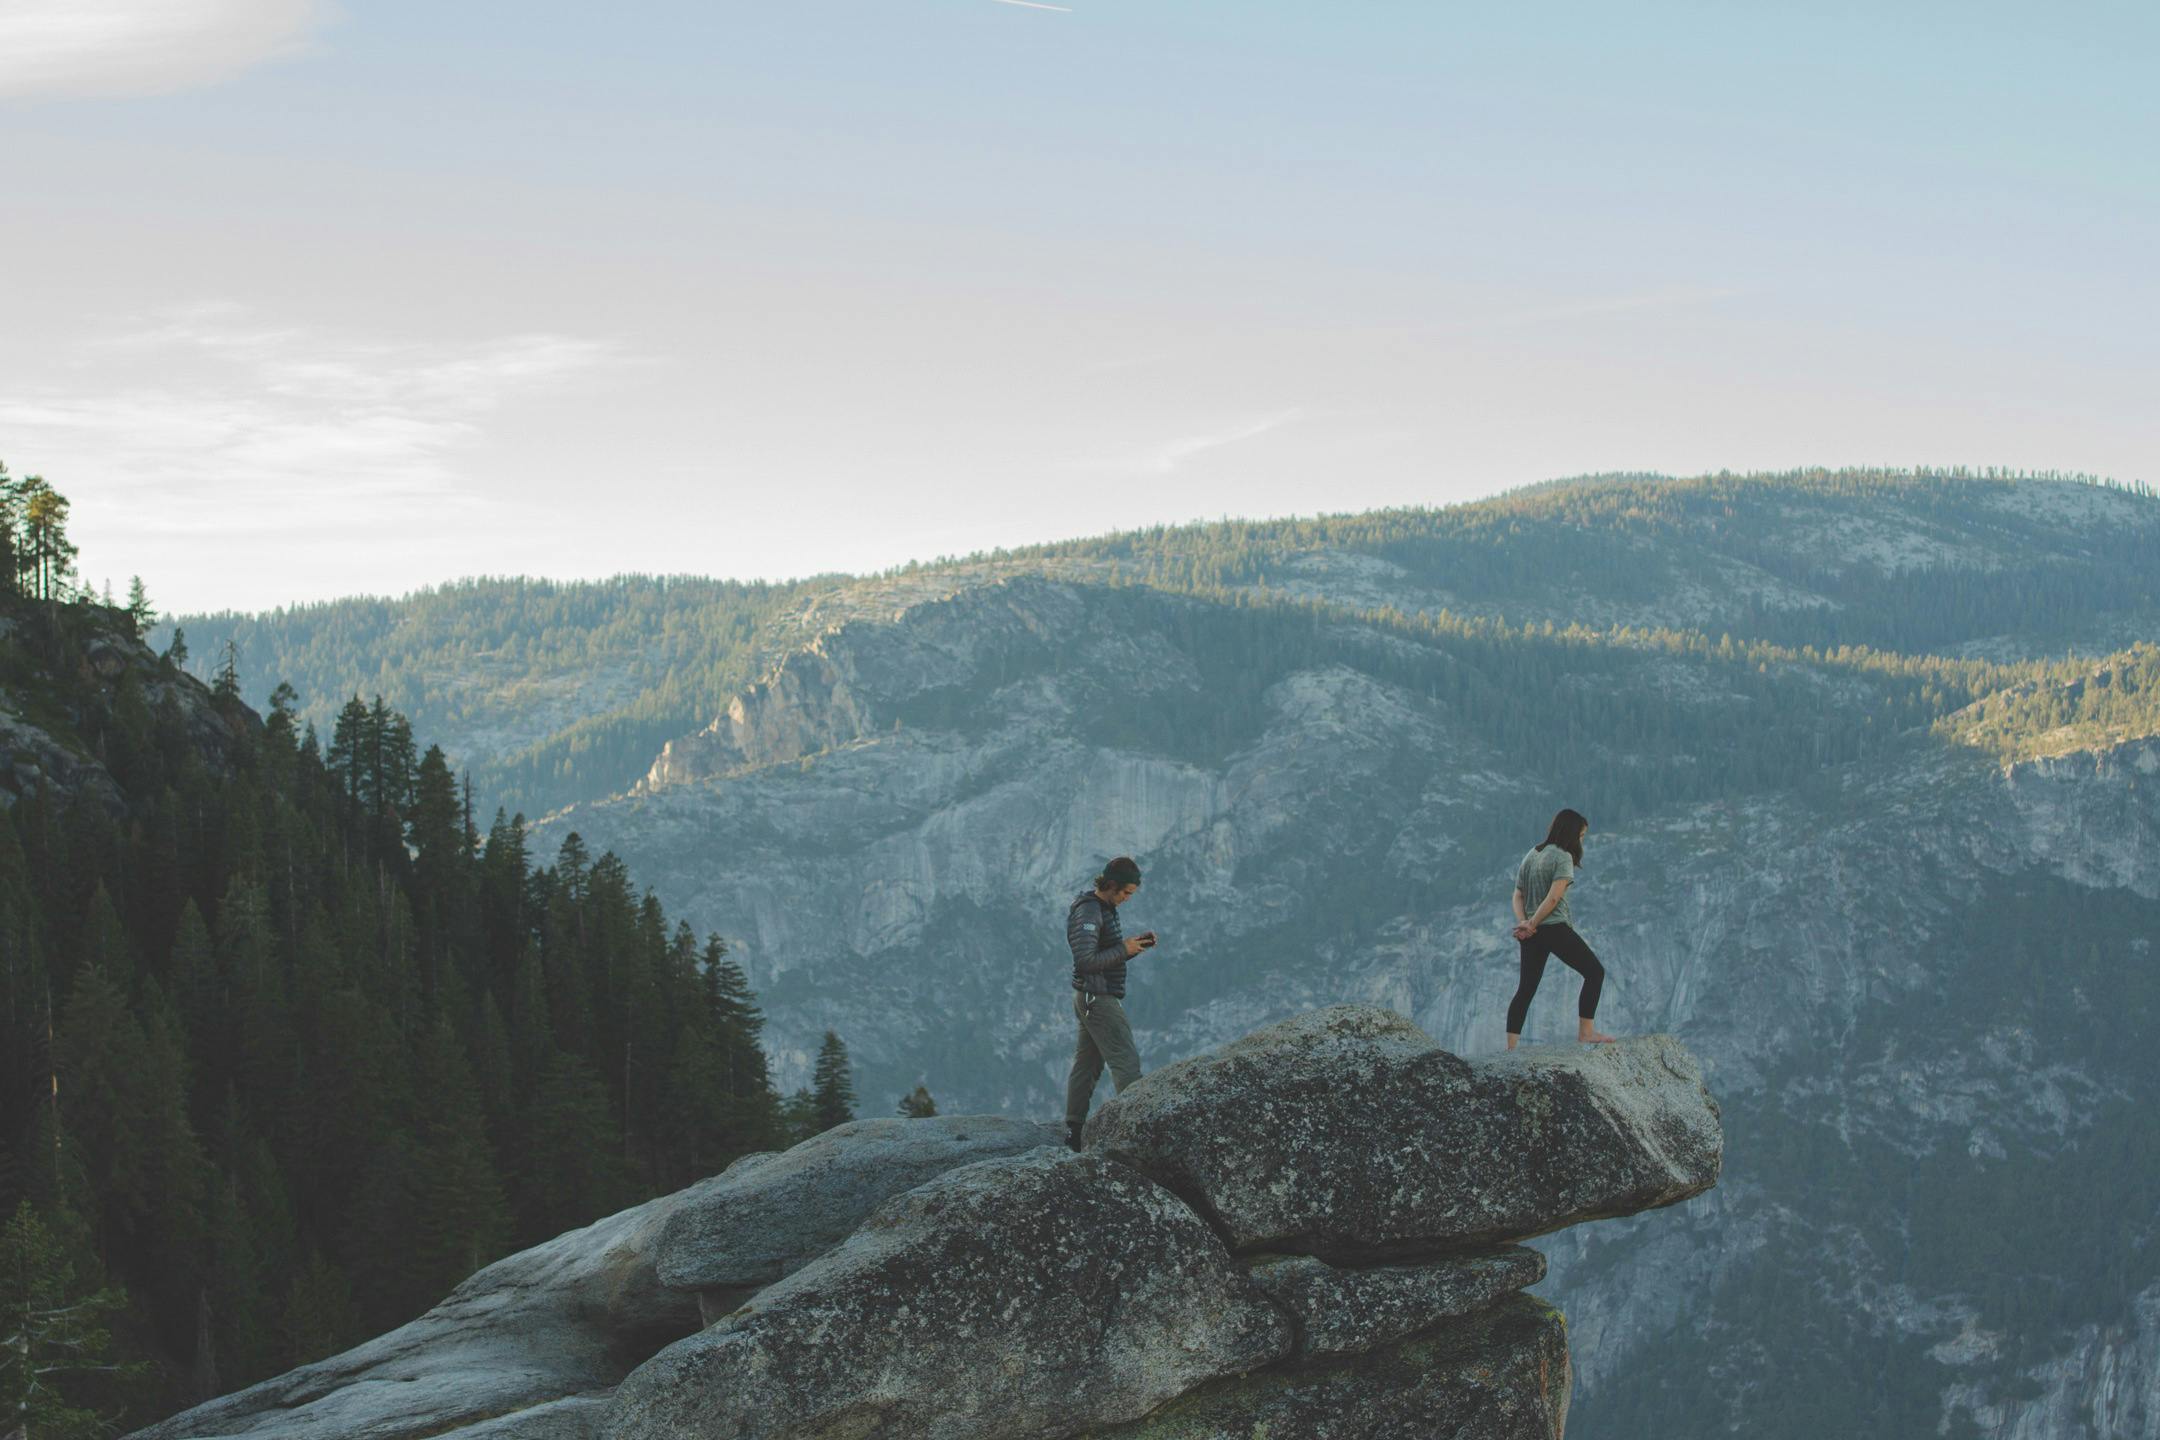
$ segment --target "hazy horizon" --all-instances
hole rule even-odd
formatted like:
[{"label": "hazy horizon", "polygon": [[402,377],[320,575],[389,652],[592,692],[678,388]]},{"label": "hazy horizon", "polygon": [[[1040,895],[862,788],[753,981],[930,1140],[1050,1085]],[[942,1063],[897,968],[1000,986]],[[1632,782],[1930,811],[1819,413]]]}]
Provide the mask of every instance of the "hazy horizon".
[{"label": "hazy horizon", "polygon": [[[993,559],[998,551],[1022,552],[1044,546],[1111,538],[1156,528],[1179,529],[1225,524],[1266,524],[1354,516],[1394,511],[1443,510],[1472,505],[1529,489],[1601,479],[1618,471],[1556,477],[1433,505],[1411,502],[1342,510],[1329,509],[1261,515],[1231,514],[1084,531],[988,546],[978,550],[912,556],[894,563],[861,569],[828,569],[781,575],[741,575],[691,571],[614,570],[578,575],[508,572],[471,572],[423,582],[400,592],[355,591],[279,603],[256,608],[190,609],[161,605],[161,625],[175,618],[227,614],[262,614],[348,600],[372,600],[394,603],[459,585],[517,581],[559,585],[597,584],[626,577],[756,585],[788,585],[824,579],[863,579],[919,567]],[[2034,482],[2122,484],[2117,477],[2060,475]],[[1919,467],[1925,472],[1984,471],[1988,466]],[[1660,480],[1684,480],[1696,477],[1627,471]],[[1865,467],[1800,466],[1795,471],[1854,469]],[[1793,472],[1748,472],[1774,475]]]},{"label": "hazy horizon", "polygon": [[[1264,524],[1399,510],[1442,509],[1474,504],[1531,486],[1593,477],[1559,476],[1435,504],[1407,502],[1340,510],[1331,509],[1263,514],[1226,514],[1090,529],[996,543],[968,550],[911,555],[892,562],[860,568],[835,567],[782,574],[729,574],[705,571],[613,569],[577,575],[527,572],[469,572],[421,582],[399,592],[371,591],[346,592],[252,608],[186,609],[158,602],[167,621],[174,614],[256,613],[355,599],[394,601],[460,584],[517,580],[563,585],[601,583],[626,576],[707,581],[720,583],[785,585],[831,578],[861,579],[921,567],[991,558],[997,551],[1018,552],[1051,545],[1108,538],[1155,528],[1177,529],[1220,524]],[[116,599],[124,589],[119,577],[113,577]]]}]

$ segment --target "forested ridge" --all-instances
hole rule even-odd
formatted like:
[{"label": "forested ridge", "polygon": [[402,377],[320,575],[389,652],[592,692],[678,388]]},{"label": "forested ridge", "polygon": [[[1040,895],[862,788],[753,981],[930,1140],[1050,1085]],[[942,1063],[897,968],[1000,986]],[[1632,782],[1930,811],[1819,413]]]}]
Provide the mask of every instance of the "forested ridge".
[{"label": "forested ridge", "polygon": [[1965,710],[1941,723],[1944,731],[1960,741],[1989,750],[2006,759],[2025,759],[2077,749],[2098,749],[2160,733],[2160,646],[2143,642],[2096,662],[2064,662],[2044,668],[2046,673],[2021,675],[2015,682],[1991,688]]},{"label": "forested ridge", "polygon": [[[1788,645],[1672,627],[1563,625],[1286,600],[1235,589],[1195,592],[1201,604],[1159,603],[1148,588],[1112,591],[1129,599],[1123,622],[1170,638],[1200,673],[1198,685],[1103,709],[1094,737],[1114,746],[1201,760],[1218,759],[1252,737],[1269,687],[1297,670],[1344,664],[1443,701],[1472,735],[1616,818],[1644,815],[1669,806],[1795,786],[1823,777],[1828,768],[1931,742],[1968,746],[2007,763],[2081,744],[2113,744],[2160,733],[2160,652],[2145,642],[2109,656],[2008,662],[1895,652],[1863,646]],[[970,695],[922,696],[899,716],[903,723],[965,723]],[[986,685],[1012,678],[994,670]]]},{"label": "forested ridge", "polygon": [[[1398,569],[1407,611],[1519,621],[1621,608],[1650,614],[1651,624],[1794,650],[1956,655],[2012,636],[2005,658],[2107,653],[2160,625],[2160,504],[2147,488],[2073,475],[1925,467],[1696,476],[1608,475],[1542,483],[1471,504],[1147,529],[902,567],[886,576],[971,568],[1130,584],[1213,601],[1291,594],[1306,562],[1332,555],[1368,556]],[[677,577],[626,576],[598,583],[514,579],[460,581],[398,599],[352,599],[245,615],[184,616],[202,672],[230,639],[255,672],[290,679],[310,698],[305,714],[326,725],[336,696],[380,693],[468,767],[483,798],[536,814],[629,789],[666,741],[703,728],[774,654],[774,624],[814,596],[846,587],[846,576],[762,586]],[[1922,551],[1914,562],[1886,566],[1847,533],[1855,524],[1909,535]],[[1708,613],[1684,619],[1659,613],[1664,597],[1692,590]],[[1718,568],[1787,590],[1774,600]]]},{"label": "forested ridge", "polygon": [[[816,1093],[775,1094],[754,995],[718,937],[697,938],[608,853],[593,857],[573,834],[548,858],[528,855],[522,815],[475,820],[470,786],[383,701],[346,700],[324,740],[280,684],[265,718],[245,707],[230,651],[207,688],[136,639],[147,611],[98,604],[60,563],[49,581],[14,563],[0,568],[0,719],[19,758],[0,813],[0,1263],[0,1404],[37,1440],[128,1427],[346,1347],[409,1320],[486,1262],[850,1117],[853,1099],[845,1046],[829,1035]],[[19,759],[36,739],[115,782],[69,789]]]},{"label": "forested ridge", "polygon": [[[2143,485],[2118,486],[2086,476],[1951,469],[1827,470],[1675,478],[1621,474],[1548,482],[1465,505],[1156,528],[1007,552],[989,559],[1105,561],[1123,576],[1161,588],[1196,593],[1281,582],[1299,557],[1329,550],[1368,555],[1398,566],[1417,583],[1502,612],[1562,596],[1648,603],[1716,560],[1737,561],[1819,603],[1770,606],[1752,593],[1728,597],[1720,623],[1738,637],[1798,645],[1863,645],[1909,651],[1943,648],[1998,633],[2071,634],[2102,612],[2151,614],[2160,609],[2160,501]],[[1965,562],[1886,567],[1836,544],[1839,527],[1864,517],[1892,521],[1920,538],[1971,552]],[[2041,505],[2014,512],[1995,507],[2021,486],[2096,491],[2117,502],[2133,523],[2097,523]]]},{"label": "forested ridge", "polygon": [[[2095,748],[2160,734],[2160,649],[2145,641],[2104,657],[2006,662],[1914,654],[1850,645],[1789,645],[1666,627],[1559,627],[1382,610],[1350,613],[1362,624],[1425,640],[1457,655],[1475,655],[1497,681],[1480,716],[1500,738],[1532,728],[1552,730],[1594,755],[1609,741],[1702,770],[1718,770],[1727,788],[1783,787],[1829,765],[1862,758],[1917,733],[1982,750],[2007,763],[2072,748]],[[1673,692],[1669,677],[1640,662],[1663,657],[1697,663],[1719,688],[1708,695]],[[1572,690],[1597,696],[1596,709],[1550,717],[1538,698]],[[1652,784],[1651,795],[1667,801],[1687,794]],[[1310,601],[1303,608],[1324,614],[1345,612]]]}]

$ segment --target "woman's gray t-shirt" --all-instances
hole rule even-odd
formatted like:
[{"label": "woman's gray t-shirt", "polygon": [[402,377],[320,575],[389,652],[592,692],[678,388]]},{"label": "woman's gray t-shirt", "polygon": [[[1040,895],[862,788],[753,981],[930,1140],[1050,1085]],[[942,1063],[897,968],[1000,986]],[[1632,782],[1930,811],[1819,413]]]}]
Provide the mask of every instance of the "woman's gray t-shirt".
[{"label": "woman's gray t-shirt", "polygon": [[[1569,853],[1558,844],[1548,844],[1542,849],[1534,848],[1527,853],[1518,870],[1516,888],[1524,897],[1526,917],[1534,915],[1554,883],[1564,880],[1573,881],[1574,865]],[[1559,924],[1572,924],[1569,908],[1570,893],[1563,893],[1552,911],[1541,923],[1541,927]]]}]

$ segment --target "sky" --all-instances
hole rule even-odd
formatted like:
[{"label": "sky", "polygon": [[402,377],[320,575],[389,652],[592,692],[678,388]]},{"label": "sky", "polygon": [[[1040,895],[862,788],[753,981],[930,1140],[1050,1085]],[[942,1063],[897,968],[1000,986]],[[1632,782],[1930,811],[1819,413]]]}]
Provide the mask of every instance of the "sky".
[{"label": "sky", "polygon": [[849,571],[1161,522],[1447,504],[1562,474],[1861,464],[1987,464],[2160,482],[2160,109],[2148,64],[2160,46],[2160,6],[1959,3],[1340,5],[1161,0],[797,0],[568,6],[545,0],[4,0],[0,12],[0,460],[68,494],[86,578],[143,578],[164,610],[252,609],[499,574],[691,573],[748,578]]}]

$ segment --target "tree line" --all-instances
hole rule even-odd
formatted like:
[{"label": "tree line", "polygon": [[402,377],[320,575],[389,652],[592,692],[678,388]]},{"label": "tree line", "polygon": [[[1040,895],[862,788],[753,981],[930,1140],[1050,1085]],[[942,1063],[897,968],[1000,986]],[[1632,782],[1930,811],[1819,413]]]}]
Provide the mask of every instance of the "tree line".
[{"label": "tree line", "polygon": [[[1190,595],[1283,584],[1301,557],[1325,550],[1369,555],[1401,568],[1409,583],[1455,597],[1462,608],[1491,612],[1595,602],[1646,605],[1700,580],[1717,587],[1716,560],[1744,565],[1811,598],[1771,604],[1746,584],[1712,596],[1734,635],[1784,644],[1927,650],[2006,633],[2043,637],[2081,633],[2098,614],[2150,615],[2160,607],[2160,508],[2150,487],[2059,473],[1947,467],[1716,474],[1689,478],[1617,474],[1547,482],[1462,506],[1397,508],[1353,514],[1167,526],[977,556],[976,560],[1094,562],[1133,583]],[[1846,522],[1872,513],[1904,527],[1924,545],[1973,546],[1988,552],[1982,565],[1883,564],[1838,543],[1795,544],[1796,527],[1833,537]],[[2051,516],[2038,506],[2011,519],[1986,505],[2031,484],[2074,483],[2120,496],[2123,518],[2105,525]]]}]

